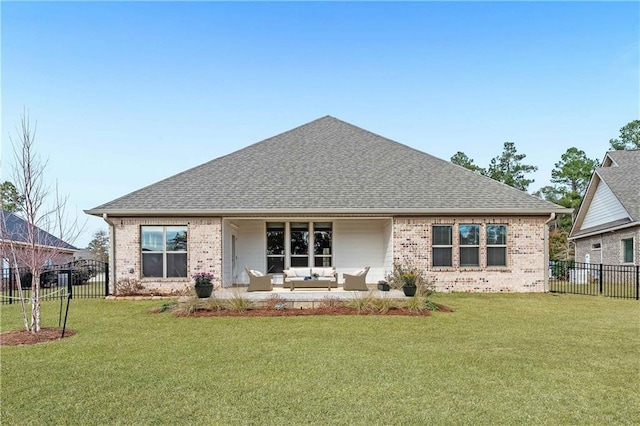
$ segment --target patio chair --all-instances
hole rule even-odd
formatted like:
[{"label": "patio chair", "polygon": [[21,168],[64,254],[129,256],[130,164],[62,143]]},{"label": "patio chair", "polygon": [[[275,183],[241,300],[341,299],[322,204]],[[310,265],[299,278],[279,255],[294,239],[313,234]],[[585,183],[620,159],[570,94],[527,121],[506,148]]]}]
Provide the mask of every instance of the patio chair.
[{"label": "patio chair", "polygon": [[273,277],[273,274],[269,274],[265,275],[258,271],[245,268],[250,280],[249,286],[247,291],[273,291],[273,286],[271,281]]},{"label": "patio chair", "polygon": [[344,283],[342,288],[346,291],[367,291],[369,290],[366,284],[366,276],[370,268],[371,267],[367,266],[356,272],[352,274],[343,273]]}]

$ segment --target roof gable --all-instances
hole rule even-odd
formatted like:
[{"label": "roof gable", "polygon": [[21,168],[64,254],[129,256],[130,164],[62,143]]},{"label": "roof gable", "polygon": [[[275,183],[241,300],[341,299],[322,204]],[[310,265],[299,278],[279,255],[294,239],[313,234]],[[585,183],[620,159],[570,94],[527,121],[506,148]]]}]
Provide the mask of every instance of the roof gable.
[{"label": "roof gable", "polygon": [[587,210],[583,221],[582,228],[589,228],[601,225],[615,221],[629,219],[629,215],[610,189],[605,182],[600,181],[597,186],[592,200],[590,204],[590,208]]},{"label": "roof gable", "polygon": [[209,214],[307,212],[371,212],[480,211],[513,211],[545,214],[565,211],[560,207],[491,179],[332,117],[327,116],[206,163],[87,211],[91,214]]},{"label": "roof gable", "polygon": [[640,150],[620,150],[607,152],[601,166],[595,170],[588,187],[585,196],[577,214],[571,234],[572,238],[578,236],[638,222],[640,222]]},{"label": "roof gable", "polygon": [[[5,210],[0,210],[0,240],[6,240],[21,243],[28,243],[27,234],[28,226],[27,222],[18,216]],[[37,227],[35,228],[35,236],[36,244],[43,246],[69,250],[78,250],[72,245]]]}]

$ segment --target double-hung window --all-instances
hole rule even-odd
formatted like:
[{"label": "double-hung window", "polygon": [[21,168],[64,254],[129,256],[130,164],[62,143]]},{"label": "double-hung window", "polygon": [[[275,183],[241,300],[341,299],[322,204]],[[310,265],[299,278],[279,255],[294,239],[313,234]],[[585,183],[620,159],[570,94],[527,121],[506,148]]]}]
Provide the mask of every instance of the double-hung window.
[{"label": "double-hung window", "polygon": [[633,251],[634,241],[633,237],[628,239],[624,239],[622,240],[623,262],[626,263],[632,263],[634,262]]},{"label": "double-hung window", "polygon": [[506,254],[507,250],[507,225],[487,225],[486,228],[487,262],[487,266],[507,266],[507,258]]},{"label": "double-hung window", "polygon": [[142,277],[161,277],[159,278],[187,277],[187,226],[141,226]]},{"label": "double-hung window", "polygon": [[459,227],[459,247],[460,267],[476,267],[480,265],[479,260],[480,234],[480,225],[462,224]]},{"label": "double-hung window", "polygon": [[432,263],[434,267],[452,267],[452,253],[453,245],[452,234],[452,225],[434,225],[432,228]]}]

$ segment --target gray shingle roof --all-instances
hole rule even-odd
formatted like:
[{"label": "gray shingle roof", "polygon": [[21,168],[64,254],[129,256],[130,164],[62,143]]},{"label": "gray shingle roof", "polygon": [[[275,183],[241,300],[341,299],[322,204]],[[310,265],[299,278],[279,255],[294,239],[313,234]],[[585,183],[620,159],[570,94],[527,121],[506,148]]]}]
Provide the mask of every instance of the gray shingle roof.
[{"label": "gray shingle roof", "polygon": [[[5,210],[0,210],[0,240],[5,240],[23,243],[27,243],[27,222],[18,216]],[[60,249],[73,250],[77,250],[77,248],[47,232],[39,228],[35,228],[35,239],[37,244],[52,247],[56,247]]]},{"label": "gray shingle roof", "polygon": [[618,166],[608,167],[600,167],[595,171],[608,186],[630,215],[632,221],[640,221],[640,150],[622,150],[618,151],[612,151],[607,154]]},{"label": "gray shingle roof", "polygon": [[[584,202],[580,207],[574,225],[570,234],[570,239],[582,237],[613,228],[617,228],[623,225],[629,226],[640,222],[640,150],[623,150],[607,152],[602,167],[596,168],[584,198]],[[603,224],[585,229],[580,229],[592,201],[598,184],[604,182],[631,217]]]},{"label": "gray shingle roof", "polygon": [[566,211],[560,207],[407,146],[385,138],[332,117],[327,116],[211,161],[89,210],[90,214],[209,214],[306,212],[325,213],[405,213],[452,212],[471,211],[476,212],[545,213]]}]

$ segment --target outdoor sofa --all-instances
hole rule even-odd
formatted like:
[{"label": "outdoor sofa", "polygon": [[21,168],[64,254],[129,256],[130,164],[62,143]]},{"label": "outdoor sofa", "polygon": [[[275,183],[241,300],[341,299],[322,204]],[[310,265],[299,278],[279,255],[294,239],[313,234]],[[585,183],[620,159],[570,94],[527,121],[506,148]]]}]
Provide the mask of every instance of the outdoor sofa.
[{"label": "outdoor sofa", "polygon": [[337,287],[337,274],[335,268],[331,267],[319,267],[309,268],[307,267],[301,268],[292,267],[283,271],[284,275],[283,287],[289,286],[292,291],[295,288],[326,288],[330,290]]}]

